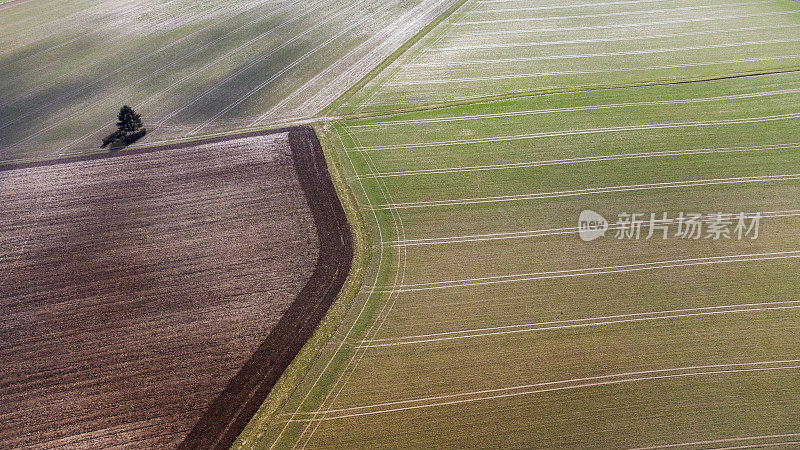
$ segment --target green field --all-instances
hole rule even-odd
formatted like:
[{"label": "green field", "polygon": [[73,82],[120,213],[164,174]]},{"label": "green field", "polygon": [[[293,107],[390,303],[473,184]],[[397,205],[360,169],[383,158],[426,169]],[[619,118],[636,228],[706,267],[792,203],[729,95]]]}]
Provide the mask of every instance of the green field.
[{"label": "green field", "polygon": [[116,111],[126,102],[143,115],[149,142],[249,127],[313,116],[454,2],[449,0],[411,0],[400,2],[353,0],[335,2],[328,0],[251,0],[243,2],[173,0],[167,2],[143,1],[84,0],[54,3],[41,0],[9,1],[0,12],[0,160],[48,157],[97,149],[102,136],[112,132]]},{"label": "green field", "polygon": [[[327,124],[325,138],[333,165],[342,168],[366,220],[372,224],[372,262],[364,284],[347,316],[288,401],[272,415],[258,418],[242,436],[239,444],[267,448],[440,447],[645,447],[678,444],[683,448],[787,445],[800,440],[800,342],[796,337],[800,315],[800,241],[800,125],[797,27],[800,4],[780,0],[751,2],[613,1],[580,8],[570,2],[470,1],[363,87],[340,101],[337,113],[351,114],[350,119]],[[712,239],[716,213],[759,215],[759,235],[735,236],[736,219],[726,226],[732,238]],[[613,223],[604,237],[585,243],[576,232],[579,214],[589,208]],[[704,227],[698,240],[676,236],[678,215],[698,213]],[[641,239],[616,238],[619,216],[642,213]],[[658,227],[648,240],[650,213],[669,217],[667,240]],[[534,27],[575,28],[569,31],[531,31]],[[561,74],[530,77],[534,71]]]},{"label": "green field", "polygon": [[726,76],[735,74],[800,67],[800,6],[789,0],[748,1],[714,0],[699,3],[686,0],[661,0],[592,2],[569,2],[554,0],[532,3],[519,0],[499,1],[470,1],[441,26],[427,36],[423,44],[406,53],[346,103],[343,112],[375,113],[434,104],[444,104],[484,97],[515,95],[545,90],[582,89],[599,86],[635,85],[645,82]]},{"label": "green field", "polygon": [[[53,6],[42,0],[27,0],[0,5],[0,162],[85,152],[96,148],[122,102],[137,108],[150,132],[145,143],[301,121],[314,122],[357,239],[357,264],[333,310],[236,443],[237,448],[407,448],[522,447],[729,448],[800,445],[800,129],[800,3],[788,0],[540,0],[380,0],[297,0],[230,2],[80,0]],[[577,219],[589,209],[611,222],[604,237],[582,241]],[[695,215],[702,232],[690,238],[679,235],[685,217]],[[638,240],[622,220],[633,213],[641,220]],[[715,240],[714,227],[728,234]]]}]

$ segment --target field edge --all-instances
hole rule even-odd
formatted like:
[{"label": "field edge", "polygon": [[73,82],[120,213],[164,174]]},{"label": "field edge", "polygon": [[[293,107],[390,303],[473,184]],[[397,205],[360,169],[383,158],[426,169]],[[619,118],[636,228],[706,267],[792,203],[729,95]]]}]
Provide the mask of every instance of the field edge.
[{"label": "field edge", "polygon": [[278,410],[295,392],[346,316],[347,312],[361,288],[371,260],[370,244],[373,236],[368,230],[354,195],[345,179],[344,170],[333,154],[334,150],[324,134],[314,127],[321,142],[333,183],[350,225],[353,238],[354,256],[349,275],[337,298],[331,306],[317,329],[283,373],[267,397],[231,446],[238,449],[258,447],[268,425]]},{"label": "field edge", "polygon": [[[282,374],[315,331],[337,297],[349,274],[354,255],[351,229],[329,173],[321,145],[312,127],[305,126],[286,129],[295,169],[305,197],[312,214],[319,242],[319,255],[312,275],[280,320],[223,390],[213,401],[178,448],[229,448],[261,405]],[[275,134],[275,130],[263,134]]]}]

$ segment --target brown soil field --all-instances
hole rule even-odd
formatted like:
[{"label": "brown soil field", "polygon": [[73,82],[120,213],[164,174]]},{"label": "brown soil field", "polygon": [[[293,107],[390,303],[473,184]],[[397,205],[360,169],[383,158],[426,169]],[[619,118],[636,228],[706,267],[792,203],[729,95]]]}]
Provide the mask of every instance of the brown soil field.
[{"label": "brown soil field", "polygon": [[124,152],[0,169],[0,367],[0,447],[92,447],[130,446],[139,448],[224,447],[232,442],[327,311],[347,275],[352,259],[351,236],[313,129],[297,127],[266,135],[247,135],[135,152]]}]

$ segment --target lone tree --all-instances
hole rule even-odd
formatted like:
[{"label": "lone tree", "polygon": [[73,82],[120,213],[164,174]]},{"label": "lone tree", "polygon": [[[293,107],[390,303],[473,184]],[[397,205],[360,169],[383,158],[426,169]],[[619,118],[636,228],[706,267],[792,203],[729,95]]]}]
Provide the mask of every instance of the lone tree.
[{"label": "lone tree", "polygon": [[129,105],[124,105],[120,110],[118,114],[117,131],[103,138],[102,148],[112,144],[112,148],[117,148],[131,144],[146,134],[147,130],[142,127],[143,126],[140,114],[137,114]]},{"label": "lone tree", "polygon": [[118,116],[117,126],[120,133],[126,136],[130,136],[138,132],[142,127],[142,123],[140,114],[137,114],[132,108],[125,104],[119,111]]}]

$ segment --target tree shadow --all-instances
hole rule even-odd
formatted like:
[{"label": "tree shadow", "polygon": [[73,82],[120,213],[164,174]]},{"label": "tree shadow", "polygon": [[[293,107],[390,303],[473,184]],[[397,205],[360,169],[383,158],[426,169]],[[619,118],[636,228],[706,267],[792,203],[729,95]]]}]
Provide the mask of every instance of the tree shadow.
[{"label": "tree shadow", "polygon": [[101,148],[105,148],[108,147],[109,152],[114,152],[119,151],[131,145],[146,135],[147,131],[146,127],[132,134],[125,134],[117,131],[103,138]]}]

